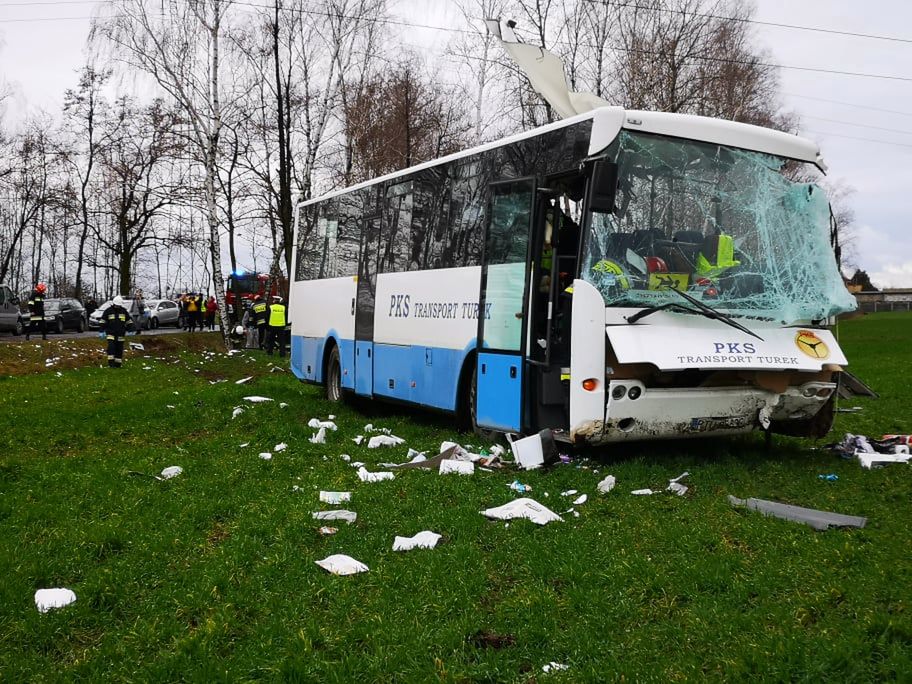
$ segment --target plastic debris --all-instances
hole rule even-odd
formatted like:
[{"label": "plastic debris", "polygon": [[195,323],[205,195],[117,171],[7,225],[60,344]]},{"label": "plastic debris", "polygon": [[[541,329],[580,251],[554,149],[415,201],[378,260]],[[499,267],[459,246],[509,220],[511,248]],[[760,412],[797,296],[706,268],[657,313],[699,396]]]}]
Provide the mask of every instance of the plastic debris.
[{"label": "plastic debris", "polygon": [[316,434],[313,434],[309,439],[309,443],[320,444],[325,444],[326,440],[325,438],[326,434],[326,428],[321,427]]},{"label": "plastic debris", "polygon": [[597,487],[597,491],[603,494],[610,492],[616,485],[616,478],[612,475],[607,475],[603,480],[598,483]]},{"label": "plastic debris", "polygon": [[728,499],[732,506],[746,508],[759,511],[765,515],[802,523],[819,530],[826,530],[830,527],[852,527],[863,528],[868,520],[864,517],[852,516],[811,509],[770,501],[752,498],[742,499],[729,495]]},{"label": "plastic debris", "polygon": [[409,448],[407,456],[410,460],[403,463],[379,463],[380,467],[396,468],[421,463],[427,460],[427,458],[424,452],[419,452],[415,449]]},{"label": "plastic debris", "polygon": [[340,457],[344,462],[349,462],[352,460],[351,459],[350,455],[346,454],[341,454]]},{"label": "plastic debris", "polygon": [[859,453],[855,455],[863,468],[869,469],[893,463],[900,463],[907,464],[912,457],[909,453],[903,454]]},{"label": "plastic debris", "polygon": [[575,505],[581,505],[587,502],[588,496],[585,494],[583,494],[573,501],[574,506]]},{"label": "plastic debris", "polygon": [[498,507],[487,509],[480,513],[486,517],[493,519],[509,520],[516,518],[522,518],[527,519],[539,525],[543,525],[553,521],[562,521],[561,517],[549,509],[530,498],[520,498]]},{"label": "plastic debris", "polygon": [[316,418],[312,418],[308,423],[308,426],[315,429],[320,428],[324,428],[333,431],[337,431],[337,426],[334,422],[330,421],[322,421]]},{"label": "plastic debris", "polygon": [[345,576],[369,571],[368,566],[347,555],[341,554],[333,554],[322,560],[314,561],[317,565],[331,573],[336,575]]},{"label": "plastic debris", "polygon": [[351,492],[321,491],[319,493],[319,501],[333,505],[338,505],[344,502],[349,502],[351,499]]},{"label": "plastic debris", "polygon": [[359,435],[354,438],[352,438],[352,440],[356,445],[360,445],[363,441],[364,440],[364,436],[363,435]]},{"label": "plastic debris", "polygon": [[279,405],[279,407],[283,409],[288,407],[289,405],[289,404],[285,402],[281,402]]},{"label": "plastic debris", "polygon": [[77,600],[76,594],[70,589],[57,587],[59,588],[38,589],[34,595],[34,601],[37,608],[40,613],[46,613],[53,609],[65,607]]},{"label": "plastic debris", "polygon": [[363,466],[358,469],[358,475],[361,481],[371,483],[395,479],[395,475],[391,472],[386,471],[370,473]]},{"label": "plastic debris", "polygon": [[395,536],[392,551],[406,551],[414,549],[433,549],[442,537],[442,535],[429,531],[422,531],[410,537]]},{"label": "plastic debris", "polygon": [[577,494],[579,490],[573,489],[569,490],[567,490],[563,492],[561,492],[561,496],[572,496]]},{"label": "plastic debris", "polygon": [[248,446],[249,446],[250,442],[246,442],[239,445],[239,448],[244,448]]},{"label": "plastic debris", "polygon": [[548,673],[560,671],[566,671],[570,667],[566,665],[552,661],[542,667],[542,671],[547,674]]},{"label": "plastic debris", "polygon": [[[512,490],[520,493],[524,493],[532,490],[531,486],[520,483],[518,480],[514,480],[508,487]],[[547,496],[547,493],[544,494]]]},{"label": "plastic debris", "polygon": [[179,475],[183,472],[183,468],[179,466],[171,466],[164,468],[161,472],[161,479],[170,479],[175,477]]},{"label": "plastic debris", "polygon": [[675,478],[670,480],[668,485],[665,491],[670,491],[682,497],[689,489],[687,486],[680,483],[681,480],[689,475],[689,472],[685,472]]},{"label": "plastic debris", "polygon": [[258,454],[259,458],[263,460],[271,460],[272,458],[272,453],[268,452],[262,452]]},{"label": "plastic debris", "polygon": [[632,496],[633,495],[651,495],[655,493],[652,489],[640,489],[631,491]]},{"label": "plastic debris", "polygon": [[245,408],[241,406],[236,406],[238,407],[234,407],[232,414],[232,419],[234,419],[240,415],[245,411]]},{"label": "plastic debris", "polygon": [[248,382],[253,379],[253,376],[249,376],[236,381],[235,380],[235,384],[238,385],[244,384]]},{"label": "plastic debris", "polygon": [[242,398],[246,401],[253,403],[261,403],[275,401],[271,398],[255,395],[249,396]]},{"label": "plastic debris", "polygon": [[383,446],[397,446],[404,443],[404,439],[388,434],[382,434],[370,438],[368,444],[368,448],[374,449]]},{"label": "plastic debris", "polygon": [[286,443],[282,442],[274,446],[273,452],[281,452],[286,450],[288,445]]},{"label": "plastic debris", "polygon": [[356,468],[360,468],[366,465],[365,464],[365,463],[359,461],[355,461],[350,463],[351,466]]},{"label": "plastic debris", "polygon": [[321,535],[326,536],[334,535],[338,532],[338,528],[326,526],[321,526],[318,531]]},{"label": "plastic debris", "polygon": [[557,462],[559,459],[552,431],[546,428],[537,434],[520,439],[511,441],[511,446],[515,460],[519,466],[527,470],[534,469]]},{"label": "plastic debris", "polygon": [[819,474],[818,479],[832,482],[834,481],[838,481],[838,475],[831,473],[829,474]]},{"label": "plastic debris", "polygon": [[455,460],[450,459],[440,461],[439,472],[440,475],[456,473],[462,475],[474,475],[474,464],[471,462]]},{"label": "plastic debris", "polygon": [[313,519],[325,521],[334,520],[343,520],[350,524],[354,523],[357,518],[357,513],[349,510],[340,509],[336,510],[313,512],[312,515]]}]

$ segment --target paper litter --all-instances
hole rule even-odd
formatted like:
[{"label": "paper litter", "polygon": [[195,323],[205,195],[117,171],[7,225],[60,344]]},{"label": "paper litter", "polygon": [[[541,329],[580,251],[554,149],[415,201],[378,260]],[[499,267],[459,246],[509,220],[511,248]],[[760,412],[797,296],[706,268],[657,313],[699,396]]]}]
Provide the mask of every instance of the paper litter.
[{"label": "paper litter", "polygon": [[334,527],[324,526],[318,530],[321,535],[328,536],[336,534],[338,532],[338,528]]},{"label": "paper litter", "polygon": [[235,384],[240,385],[246,383],[252,379],[253,379],[253,376],[249,376],[236,381],[235,380]]},{"label": "paper litter", "polygon": [[274,446],[274,447],[273,451],[278,452],[286,451],[288,444],[283,442]]},{"label": "paper litter", "polygon": [[575,505],[581,505],[585,503],[589,497],[585,494],[583,494],[573,501],[574,506]]},{"label": "paper litter", "polygon": [[255,395],[251,396],[243,397],[244,400],[253,403],[261,403],[275,401],[271,398]]},{"label": "paper litter", "polygon": [[680,483],[681,480],[689,475],[689,472],[685,472],[675,478],[670,480],[668,485],[665,491],[670,491],[675,493],[679,496],[683,496],[688,491],[688,487]]},{"label": "paper litter", "polygon": [[319,491],[319,501],[333,505],[338,505],[344,502],[349,502],[351,499],[351,492]]},{"label": "paper litter", "polygon": [[279,405],[280,408],[286,408],[290,405],[289,404],[285,402],[281,402]]},{"label": "paper litter", "polygon": [[453,460],[441,460],[438,473],[441,475],[454,473],[462,475],[474,475],[474,465],[472,462]]},{"label": "paper litter", "polygon": [[396,536],[394,540],[392,551],[406,551],[418,548],[421,549],[433,549],[441,538],[442,535],[429,531],[422,531],[411,537]]},{"label": "paper litter", "polygon": [[404,439],[392,435],[384,434],[371,437],[368,443],[368,448],[374,449],[383,446],[396,446],[404,443]]},{"label": "paper litter", "polygon": [[427,460],[427,458],[424,452],[419,452],[415,449],[409,448],[407,456],[410,460],[403,463],[388,463],[384,462],[377,464],[380,466],[390,468],[402,467],[406,465],[421,463]]},{"label": "paper litter", "polygon": [[577,494],[579,490],[572,489],[571,490],[567,490],[563,492],[561,492],[561,496],[572,496]]},{"label": "paper litter", "polygon": [[239,445],[239,448],[244,448],[248,446],[249,446],[250,443],[248,442],[246,442]]},{"label": "paper litter", "polygon": [[549,509],[530,498],[519,498],[502,506],[481,511],[481,514],[488,518],[506,520],[517,518],[524,518],[542,526],[552,521],[562,521],[562,518]]},{"label": "paper litter", "polygon": [[355,461],[350,463],[351,466],[356,468],[360,468],[366,465],[365,463],[359,461]]},{"label": "paper litter", "polygon": [[175,477],[179,475],[183,472],[183,468],[179,466],[171,466],[164,468],[161,472],[161,479],[170,479]]},{"label": "paper litter", "polygon": [[142,351],[145,351],[144,346],[143,344],[139,343],[131,342],[130,345],[131,349]]},{"label": "paper litter", "polygon": [[350,455],[346,454],[341,454],[340,457],[344,462],[350,462],[351,458]]},{"label": "paper litter", "polygon": [[321,421],[317,418],[313,418],[308,422],[308,426],[315,429],[320,428],[324,428],[333,431],[337,431],[337,426],[334,422],[330,421]]},{"label": "paper litter", "polygon": [[358,469],[358,475],[361,481],[371,483],[394,479],[395,475],[391,472],[386,471],[370,473],[363,466]]},{"label": "paper litter", "polygon": [[356,445],[360,445],[364,439],[363,435],[359,435],[351,439]]},{"label": "paper litter", "polygon": [[357,518],[357,513],[355,512],[342,509],[334,510],[317,512],[313,512],[312,515],[313,519],[326,521],[331,520],[343,520],[350,524],[355,522]]},{"label": "paper litter", "polygon": [[317,565],[331,573],[336,575],[345,576],[369,571],[369,567],[349,556],[342,554],[333,554],[322,560],[314,561]]},{"label": "paper litter", "polygon": [[602,481],[598,483],[597,488],[599,492],[604,494],[609,492],[615,487],[616,483],[616,478],[611,475],[607,475]]},{"label": "paper litter", "polygon": [[633,495],[651,495],[655,493],[652,489],[640,489],[631,491],[632,496]]},{"label": "paper litter", "polygon": [[552,661],[542,667],[542,672],[546,673],[569,670],[569,666],[566,665]]},{"label": "paper litter", "polygon": [[76,594],[71,590],[67,588],[49,588],[37,590],[34,595],[34,601],[37,608],[40,613],[46,613],[52,609],[64,607],[76,601],[77,599]]},{"label": "paper litter", "polygon": [[309,443],[320,444],[325,444],[326,440],[325,438],[326,434],[326,427],[320,427],[317,433],[313,435],[309,438]]},{"label": "paper litter", "polygon": [[236,406],[238,407],[234,407],[232,414],[232,419],[236,418],[238,416],[243,413],[245,409],[241,406]]},{"label": "paper litter", "polygon": [[271,460],[273,455],[269,452],[262,452],[258,454],[259,458],[263,460]]}]

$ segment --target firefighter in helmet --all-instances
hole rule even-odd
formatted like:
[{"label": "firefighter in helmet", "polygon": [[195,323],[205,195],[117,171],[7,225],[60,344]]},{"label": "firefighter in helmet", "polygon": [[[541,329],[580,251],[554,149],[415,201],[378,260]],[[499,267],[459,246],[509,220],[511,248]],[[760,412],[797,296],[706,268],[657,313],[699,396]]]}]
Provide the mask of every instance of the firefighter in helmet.
[{"label": "firefighter in helmet", "polygon": [[43,340],[47,340],[47,335],[44,304],[47,288],[45,283],[39,282],[35,287],[28,300],[28,307],[30,315],[29,327],[26,332],[26,340],[30,340],[30,333],[40,331]]},{"label": "firefighter in helmet", "polygon": [[107,339],[107,355],[109,367],[118,368],[122,367],[124,346],[127,330],[127,323],[130,319],[130,315],[124,306],[124,298],[119,295],[114,297],[112,305],[105,310],[102,316],[103,329],[99,336]]},{"label": "firefighter in helmet", "polygon": [[250,317],[258,332],[258,346],[261,350],[265,348],[265,338],[267,325],[268,311],[268,307],[262,296],[258,294],[254,297],[254,302],[251,308],[251,315]]}]

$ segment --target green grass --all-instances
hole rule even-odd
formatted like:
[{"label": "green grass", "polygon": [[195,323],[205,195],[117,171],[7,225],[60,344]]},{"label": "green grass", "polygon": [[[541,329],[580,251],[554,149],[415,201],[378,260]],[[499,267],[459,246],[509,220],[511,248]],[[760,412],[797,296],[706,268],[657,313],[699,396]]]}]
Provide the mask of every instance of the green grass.
[{"label": "green grass", "polygon": [[[912,555],[912,478],[903,465],[868,472],[805,441],[778,438],[768,454],[759,438],[624,445],[597,453],[579,453],[574,462],[543,473],[477,472],[472,478],[411,471],[390,482],[363,484],[340,454],[369,463],[404,460],[406,448],[369,450],[350,441],[367,422],[390,428],[414,447],[434,452],[444,438],[479,445],[479,439],[457,433],[448,419],[394,409],[334,407],[315,389],[271,368],[261,354],[205,357],[201,335],[190,350],[177,337],[145,358],[132,355],[120,372],[98,367],[100,359],[84,351],[100,342],[0,345],[0,681],[356,681],[560,681],[737,679],[862,681],[912,678]],[[879,400],[850,400],[864,411],[839,415],[833,434],[911,432],[909,314],[879,314],[840,324],[840,338],[854,370],[882,395]],[[730,508],[726,494],[772,499],[870,518],[866,529],[820,531]],[[572,488],[590,495],[579,514],[541,528],[526,521],[488,522],[477,511],[519,497],[506,487],[515,478],[533,486],[531,496],[560,513],[570,507],[559,492]],[[351,490],[358,522],[327,538],[316,533],[317,490]],[[370,572],[352,577],[332,577],[313,562],[332,553],[347,553],[370,566]],[[79,600],[65,609],[39,615],[32,600],[36,588],[71,587]],[[438,549],[394,554],[393,537],[427,529],[446,535]],[[632,488],[660,488],[684,470],[690,471],[688,496],[631,497]],[[340,428],[322,445],[309,444],[307,419],[335,414]],[[42,364],[59,345],[82,360],[59,372]],[[231,420],[231,409],[252,393],[274,398]],[[129,472],[156,473],[170,464],[184,467],[181,477],[161,482]],[[614,493],[597,496],[594,485],[608,472],[619,479]],[[543,675],[540,666],[552,660],[570,665],[566,673]],[[290,447],[267,462],[256,456],[284,440]],[[821,482],[818,473],[838,473],[838,482]],[[31,358],[41,371],[20,374]]]}]

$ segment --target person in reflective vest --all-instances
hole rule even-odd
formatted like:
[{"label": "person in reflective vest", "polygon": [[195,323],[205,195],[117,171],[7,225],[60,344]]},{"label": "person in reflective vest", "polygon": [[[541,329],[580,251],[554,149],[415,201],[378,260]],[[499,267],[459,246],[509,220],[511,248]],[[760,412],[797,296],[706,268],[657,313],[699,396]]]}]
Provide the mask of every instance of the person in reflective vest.
[{"label": "person in reflective vest", "polygon": [[30,296],[28,303],[28,307],[30,315],[29,327],[26,331],[26,340],[30,340],[30,333],[40,331],[43,340],[47,340],[46,322],[45,318],[44,303],[47,288],[44,283],[38,283]]},{"label": "person in reflective vest", "polygon": [[99,337],[107,339],[107,355],[109,367],[118,368],[122,367],[124,346],[127,329],[127,322],[131,316],[124,306],[124,299],[119,295],[113,299],[113,304],[105,310],[102,316],[102,331]]},{"label": "person in reflective vest", "polygon": [[273,296],[273,302],[269,307],[269,316],[268,320],[266,350],[268,355],[272,355],[274,347],[277,343],[279,350],[279,357],[285,357],[285,346],[284,335],[286,323],[286,309],[280,296]]},{"label": "person in reflective vest", "polygon": [[267,323],[268,311],[268,307],[261,295],[257,294],[254,298],[254,303],[251,309],[251,317],[253,324],[257,329],[258,335],[258,346],[261,350],[265,348],[265,338]]}]

